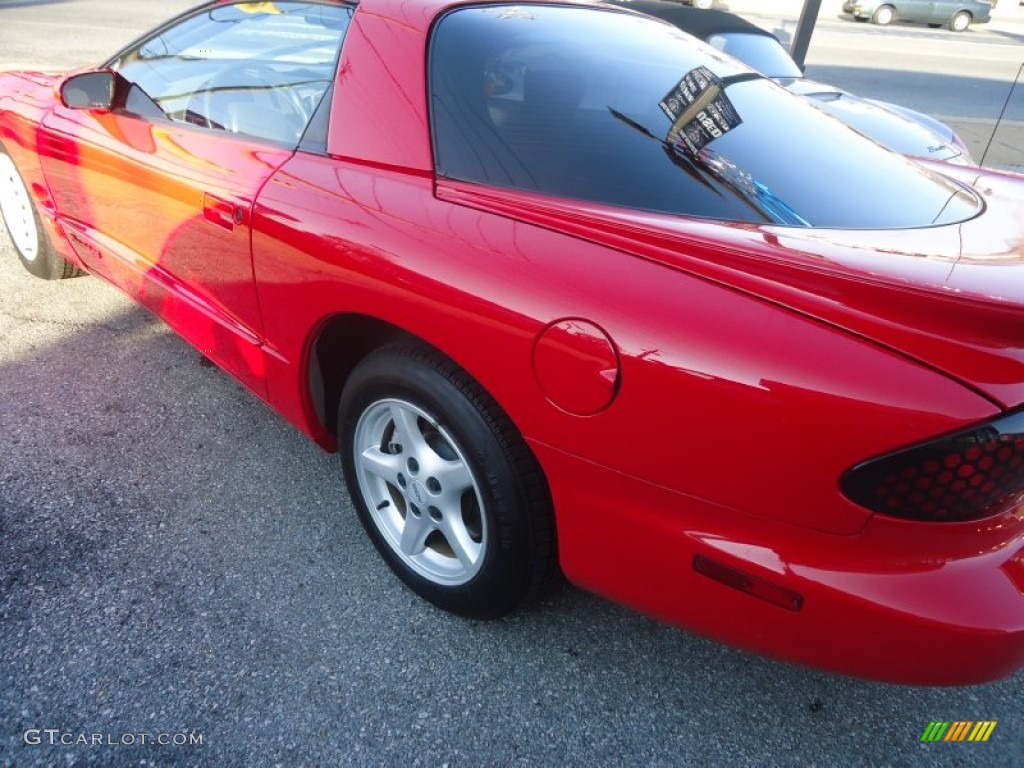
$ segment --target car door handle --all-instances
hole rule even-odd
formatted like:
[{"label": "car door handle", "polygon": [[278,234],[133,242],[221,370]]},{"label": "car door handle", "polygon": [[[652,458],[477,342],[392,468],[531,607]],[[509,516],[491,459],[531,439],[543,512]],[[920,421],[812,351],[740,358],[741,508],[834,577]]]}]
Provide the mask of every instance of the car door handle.
[{"label": "car door handle", "polygon": [[235,224],[241,224],[244,219],[244,212],[242,208],[208,193],[204,193],[203,200],[203,213],[206,220],[228,231],[232,231]]}]

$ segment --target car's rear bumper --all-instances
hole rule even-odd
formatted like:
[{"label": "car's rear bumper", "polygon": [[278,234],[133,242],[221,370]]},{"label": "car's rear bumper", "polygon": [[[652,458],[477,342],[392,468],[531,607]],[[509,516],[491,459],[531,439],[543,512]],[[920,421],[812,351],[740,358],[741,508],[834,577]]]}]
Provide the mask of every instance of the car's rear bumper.
[{"label": "car's rear bumper", "polygon": [[[772,522],[766,517],[742,513],[678,494],[602,468],[543,445],[532,444],[550,479],[556,508],[561,563],[567,577],[576,584],[680,626],[761,653],[846,674],[900,683],[948,685],[977,683],[1003,677],[1024,666],[1024,506],[992,520],[969,524],[931,524],[876,517],[857,536],[835,536]],[[749,576],[757,583],[802,598],[798,611],[757,597],[695,571],[694,560],[696,556]]]}]

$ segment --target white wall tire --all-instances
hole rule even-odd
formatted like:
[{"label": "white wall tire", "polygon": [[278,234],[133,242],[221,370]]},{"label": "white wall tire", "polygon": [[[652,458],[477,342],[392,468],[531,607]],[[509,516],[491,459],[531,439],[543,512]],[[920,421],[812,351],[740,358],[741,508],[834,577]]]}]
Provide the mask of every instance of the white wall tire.
[{"label": "white wall tire", "polygon": [[35,261],[39,252],[39,232],[35,219],[35,214],[29,194],[12,160],[7,154],[0,152],[0,212],[16,250],[24,261],[31,263]]},{"label": "white wall tire", "polygon": [[965,11],[960,11],[951,18],[949,24],[949,30],[956,32],[963,32],[969,29],[973,20],[971,14]]},{"label": "white wall tire", "polygon": [[883,26],[890,25],[896,18],[896,13],[894,7],[887,5],[883,5],[876,10],[871,19],[872,23]]}]

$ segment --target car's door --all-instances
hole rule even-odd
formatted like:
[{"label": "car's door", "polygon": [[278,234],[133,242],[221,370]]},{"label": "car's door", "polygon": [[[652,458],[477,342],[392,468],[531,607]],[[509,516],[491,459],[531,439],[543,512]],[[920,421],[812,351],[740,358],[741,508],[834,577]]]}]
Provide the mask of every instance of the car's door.
[{"label": "car's door", "polygon": [[933,8],[935,4],[934,0],[901,0],[897,5],[898,18],[907,21],[927,21],[931,19],[934,12]]},{"label": "car's door", "polygon": [[294,151],[335,73],[338,52],[352,9],[336,3],[276,2],[212,4],[173,22],[115,58],[109,65],[122,77],[112,111],[56,108],[44,122],[43,168],[65,230],[89,268],[100,273],[151,308],[191,342],[257,392],[265,396],[262,322],[251,262],[250,214],[255,198],[266,180]]},{"label": "car's door", "polygon": [[925,20],[931,23],[947,23],[956,10],[958,3],[954,0],[932,0],[929,4],[929,11],[928,16]]}]

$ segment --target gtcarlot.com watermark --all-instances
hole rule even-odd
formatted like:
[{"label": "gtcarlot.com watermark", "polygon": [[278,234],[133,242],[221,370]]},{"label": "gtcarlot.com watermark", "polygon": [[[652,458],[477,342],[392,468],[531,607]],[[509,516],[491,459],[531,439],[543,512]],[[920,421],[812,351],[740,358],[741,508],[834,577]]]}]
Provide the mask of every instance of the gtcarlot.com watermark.
[{"label": "gtcarlot.com watermark", "polygon": [[133,746],[137,745],[182,746],[202,746],[204,741],[204,734],[192,732],[164,733],[126,732],[117,734],[113,733],[93,733],[64,731],[60,729],[44,728],[32,728],[25,731],[23,735],[24,744],[31,746],[45,745],[54,746]]}]

